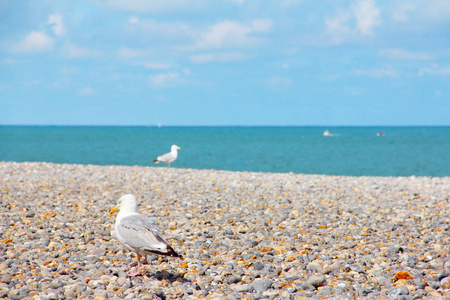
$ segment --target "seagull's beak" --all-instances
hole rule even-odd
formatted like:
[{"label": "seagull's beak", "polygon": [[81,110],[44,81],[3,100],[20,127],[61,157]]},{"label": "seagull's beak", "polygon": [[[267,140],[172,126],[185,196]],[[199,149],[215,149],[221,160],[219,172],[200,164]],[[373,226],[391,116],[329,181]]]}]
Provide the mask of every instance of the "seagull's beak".
[{"label": "seagull's beak", "polygon": [[117,206],[118,207],[114,207],[114,208],[110,210],[110,215],[113,215],[117,210],[118,212],[119,207]]},{"label": "seagull's beak", "polygon": [[181,150],[181,148],[179,147],[176,148],[179,150]]}]

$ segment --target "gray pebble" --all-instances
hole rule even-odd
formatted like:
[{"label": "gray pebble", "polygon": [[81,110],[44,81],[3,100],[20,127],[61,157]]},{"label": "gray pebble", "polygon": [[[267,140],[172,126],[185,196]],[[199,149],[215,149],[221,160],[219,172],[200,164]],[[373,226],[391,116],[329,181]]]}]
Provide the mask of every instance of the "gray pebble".
[{"label": "gray pebble", "polygon": [[264,268],[264,264],[259,261],[255,261],[253,264],[254,271],[255,270],[262,270]]},{"label": "gray pebble", "polygon": [[329,286],[324,286],[326,287],[321,288],[318,294],[322,297],[328,297],[332,295],[333,288]]},{"label": "gray pebble", "polygon": [[311,262],[307,265],[306,269],[312,270],[312,271],[316,272],[320,272],[322,271],[322,267],[319,263],[315,262]]},{"label": "gray pebble", "polygon": [[50,242],[50,239],[46,238],[42,238],[44,239],[41,239],[40,244],[41,242],[42,247],[47,247]]},{"label": "gray pebble", "polygon": [[322,275],[313,275],[308,279],[308,283],[317,288],[318,287],[324,285],[326,281],[325,277]]},{"label": "gray pebble", "polygon": [[404,296],[409,295],[409,291],[406,287],[402,286],[400,287],[396,287],[391,289],[388,294],[388,299],[390,300],[394,300],[405,299]]},{"label": "gray pebble", "polygon": [[249,290],[253,290],[256,292],[260,293],[264,292],[270,288],[272,286],[273,282],[272,280],[263,278],[261,279],[257,279],[250,284],[249,289]]},{"label": "gray pebble", "polygon": [[233,277],[232,275],[229,279],[229,283],[231,284],[235,284],[238,283],[242,280],[241,277],[233,275]]},{"label": "gray pebble", "polygon": [[300,287],[302,290],[309,291],[313,291],[317,289],[308,281],[305,282],[301,283]]},{"label": "gray pebble", "polygon": [[450,259],[446,261],[444,265],[444,268],[447,273],[450,274]]},{"label": "gray pebble", "polygon": [[250,290],[250,288],[249,284],[239,284],[235,285],[232,285],[231,287],[234,291],[242,293],[242,292],[246,292]]},{"label": "gray pebble", "polygon": [[55,300],[59,298],[57,294],[54,292],[50,292],[49,294],[48,292],[47,298],[50,300]]},{"label": "gray pebble", "polygon": [[81,292],[81,288],[79,283],[75,283],[71,285],[65,287],[64,296],[68,298],[78,297],[76,296]]}]

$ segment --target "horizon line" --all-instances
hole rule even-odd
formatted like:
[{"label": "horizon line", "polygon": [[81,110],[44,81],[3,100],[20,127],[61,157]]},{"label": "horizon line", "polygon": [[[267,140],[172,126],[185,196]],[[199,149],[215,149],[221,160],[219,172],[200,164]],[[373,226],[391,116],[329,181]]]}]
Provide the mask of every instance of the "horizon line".
[{"label": "horizon line", "polygon": [[89,125],[85,124],[0,124],[0,127],[140,127],[159,128],[170,127],[168,128],[179,127],[331,127],[329,128],[338,127],[450,127],[450,124],[446,125],[135,125],[127,125],[99,124],[95,125],[93,124]]}]

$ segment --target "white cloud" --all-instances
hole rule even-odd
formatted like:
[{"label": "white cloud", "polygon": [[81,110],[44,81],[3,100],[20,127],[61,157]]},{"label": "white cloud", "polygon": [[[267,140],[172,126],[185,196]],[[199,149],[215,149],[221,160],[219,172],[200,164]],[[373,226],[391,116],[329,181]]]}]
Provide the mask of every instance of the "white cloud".
[{"label": "white cloud", "polygon": [[142,57],[149,56],[152,54],[152,51],[148,50],[139,50],[122,47],[118,52],[118,56],[125,59]]},{"label": "white cloud", "polygon": [[252,21],[251,26],[251,33],[255,32],[259,32],[268,33],[271,28],[273,24],[273,23],[271,20],[267,19],[258,19],[260,20],[256,20]]},{"label": "white cloud", "polygon": [[382,22],[380,15],[380,10],[377,8],[374,0],[360,0],[353,8],[353,12],[356,19],[356,26],[359,32],[363,35],[368,35],[372,33],[373,28],[381,24]]},{"label": "white cloud", "polygon": [[[139,23],[133,24],[128,24],[127,31],[131,34],[138,36],[142,39],[146,39],[150,43],[155,44],[159,44],[163,41],[167,43],[175,49],[183,51],[197,51],[214,50],[226,48],[235,48],[250,47],[262,44],[264,41],[264,35],[269,32],[272,27],[272,21],[267,19],[255,20],[245,23],[226,20],[206,27],[195,28],[186,23],[180,22],[159,22],[147,19],[148,20],[139,20]],[[122,56],[131,57],[141,56],[128,53],[125,47],[122,51]]]},{"label": "white cloud", "polygon": [[373,32],[374,28],[382,24],[382,20],[380,14],[380,10],[376,5],[374,0],[359,0],[356,4],[345,10],[338,10],[333,16],[325,18],[325,23],[327,31],[330,35],[328,43],[342,43],[349,39],[361,36],[370,36]]},{"label": "white cloud", "polygon": [[53,25],[52,28],[53,31],[56,36],[60,37],[64,35],[65,33],[65,28],[63,22],[62,15],[58,14],[52,14],[54,15],[50,15],[48,19],[48,24]]},{"label": "white cloud", "polygon": [[423,8],[421,6],[421,14],[425,13],[426,16],[430,19],[434,21],[443,21],[448,23],[450,19],[450,1],[446,0],[428,0],[423,2],[425,2],[425,4]]},{"label": "white cloud", "polygon": [[168,73],[163,73],[149,76],[149,82],[153,85],[157,87],[164,87],[171,86],[180,82],[181,80],[180,76],[181,77],[179,72],[166,72]]},{"label": "white cloud", "polygon": [[24,39],[17,43],[7,46],[9,51],[20,54],[28,54],[44,52],[49,51],[53,49],[54,41],[51,37],[47,36],[44,32],[33,31],[27,35]]},{"label": "white cloud", "polygon": [[129,18],[128,22],[132,24],[138,24],[140,20],[136,17],[133,16]]},{"label": "white cloud", "polygon": [[203,63],[216,62],[220,62],[222,63],[236,61],[244,59],[244,55],[240,53],[234,52],[230,53],[210,53],[193,55],[190,60],[195,63]]},{"label": "white cloud", "polygon": [[17,59],[11,58],[6,58],[1,61],[1,64],[8,65],[13,65],[22,63],[22,61]]},{"label": "white cloud", "polygon": [[396,22],[404,22],[408,21],[410,14],[416,9],[416,5],[409,1],[407,2],[400,2],[396,4],[391,13],[392,19]]},{"label": "white cloud", "polygon": [[375,68],[371,70],[365,70],[357,69],[359,70],[354,70],[354,74],[360,76],[365,76],[377,78],[381,78],[385,77],[394,78],[398,77],[398,73],[395,71],[389,68],[379,69],[380,68]]},{"label": "white cloud", "polygon": [[450,1],[446,0],[410,0],[406,1],[400,0],[394,1],[394,4],[391,13],[391,17],[394,22],[414,22],[414,24],[420,23],[425,20],[431,21],[433,23],[441,22],[448,23],[450,19]]},{"label": "white cloud", "polygon": [[431,67],[427,68],[421,68],[418,73],[419,76],[422,76],[427,74],[434,75],[445,76],[450,75],[450,67],[441,67],[435,64],[434,63]]},{"label": "white cloud", "polygon": [[153,1],[145,0],[109,0],[104,3],[107,7],[120,10],[137,12],[142,13],[164,13],[177,12],[181,11],[183,12],[201,9],[202,8],[208,5],[207,1],[201,0],[173,0],[169,1],[163,0],[151,0]]},{"label": "white cloud", "polygon": [[303,2],[303,0],[276,0],[273,2],[280,3],[282,7],[286,9],[286,8],[290,8],[295,6]]},{"label": "white cloud", "polygon": [[348,24],[349,21],[351,20],[352,16],[349,12],[345,11],[340,11],[333,16],[329,18],[326,18],[325,21],[326,27],[328,32],[332,34],[333,39],[338,42],[339,42],[348,37],[352,32],[352,30]]},{"label": "white cloud", "polygon": [[191,61],[195,63],[205,63],[212,62],[217,60],[217,55],[212,53],[207,53],[209,54],[199,54],[191,56]]},{"label": "white cloud", "polygon": [[244,24],[227,20],[218,23],[212,26],[202,35],[200,39],[192,48],[192,50],[200,50],[215,49],[239,47],[245,47],[254,46],[259,44],[263,41],[259,38],[252,36],[253,34],[262,33],[267,33],[272,26],[272,21],[265,19],[263,20],[255,20],[248,24]]},{"label": "white cloud", "polygon": [[284,76],[273,76],[266,80],[266,84],[272,87],[278,88],[288,86],[292,84],[292,80],[288,77]]},{"label": "white cloud", "polygon": [[163,70],[172,68],[171,67],[171,66],[167,64],[157,63],[145,63],[141,65],[144,66],[146,68],[158,70]]},{"label": "white cloud", "polygon": [[353,96],[359,96],[363,95],[365,91],[364,88],[360,87],[343,87],[342,89],[344,93]]},{"label": "white cloud", "polygon": [[59,71],[60,74],[63,75],[71,75],[76,74],[78,73],[78,69],[74,67],[63,66]]},{"label": "white cloud", "polygon": [[100,56],[102,53],[99,51],[82,48],[69,43],[66,43],[62,49],[63,56],[65,56],[71,58],[92,58]]},{"label": "white cloud", "polygon": [[242,5],[244,2],[244,0],[226,0],[224,1],[229,2],[236,3],[238,5]]},{"label": "white cloud", "polygon": [[185,40],[189,40],[196,36],[197,32],[188,25],[184,23],[180,22],[157,22],[153,20],[140,20],[138,24],[133,24],[132,32],[136,33],[136,30],[139,30],[138,34],[140,35],[140,38],[152,39],[152,43],[154,43],[155,39],[166,40],[170,40],[178,42]]},{"label": "white cloud", "polygon": [[378,54],[392,59],[403,60],[411,60],[415,61],[419,60],[423,61],[424,60],[430,60],[434,57],[430,55],[425,53],[413,52],[409,52],[402,49],[383,49],[378,52]]},{"label": "white cloud", "polygon": [[93,95],[94,93],[94,91],[92,87],[88,86],[83,88],[78,91],[80,93],[78,94],[85,95]]}]

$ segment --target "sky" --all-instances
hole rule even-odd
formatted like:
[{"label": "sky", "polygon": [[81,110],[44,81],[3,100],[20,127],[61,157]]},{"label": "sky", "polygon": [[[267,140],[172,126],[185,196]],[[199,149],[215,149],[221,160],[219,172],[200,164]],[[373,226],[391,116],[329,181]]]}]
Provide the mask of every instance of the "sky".
[{"label": "sky", "polygon": [[89,0],[67,1],[45,0],[0,0],[0,125],[78,125],[219,126],[232,125],[255,126],[383,126],[450,125],[450,0],[356,0],[352,1],[318,0]]}]

